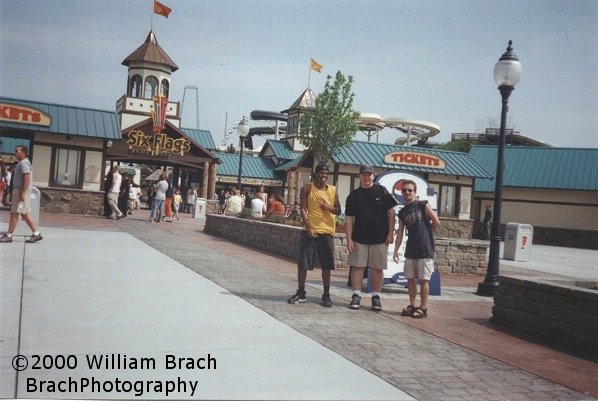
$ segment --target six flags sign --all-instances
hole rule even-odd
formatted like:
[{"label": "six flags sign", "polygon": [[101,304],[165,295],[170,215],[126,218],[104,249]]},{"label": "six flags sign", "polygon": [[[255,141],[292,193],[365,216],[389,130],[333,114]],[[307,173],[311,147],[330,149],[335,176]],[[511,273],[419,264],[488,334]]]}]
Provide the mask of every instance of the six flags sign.
[{"label": "six flags sign", "polygon": [[393,164],[408,165],[422,167],[427,167],[439,169],[444,169],[446,165],[445,161],[438,157],[432,154],[415,152],[397,151],[385,155],[384,161],[389,164]]}]

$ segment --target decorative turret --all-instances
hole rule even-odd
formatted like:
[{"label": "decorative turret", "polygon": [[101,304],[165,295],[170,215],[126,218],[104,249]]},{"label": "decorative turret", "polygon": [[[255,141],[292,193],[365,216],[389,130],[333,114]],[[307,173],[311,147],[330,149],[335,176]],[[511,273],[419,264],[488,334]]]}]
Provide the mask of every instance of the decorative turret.
[{"label": "decorative turret", "polygon": [[[144,43],[122,61],[122,65],[128,66],[127,93],[117,101],[116,107],[122,130],[150,117],[153,108],[152,99],[156,96],[164,96],[169,97],[171,84],[171,74],[179,68],[176,64],[160,46],[153,31],[150,31]],[[167,120],[180,128],[179,102],[169,102],[166,114]]]},{"label": "decorative turret", "polygon": [[288,109],[281,112],[288,114],[288,119],[286,139],[293,151],[301,151],[305,149],[303,145],[298,141],[297,136],[299,132],[299,127],[301,115],[307,111],[315,109],[316,96],[310,88],[308,87]]},{"label": "decorative turret", "polygon": [[144,43],[127,57],[123,60],[122,65],[129,66],[127,90],[127,96],[139,98],[151,99],[152,96],[160,95],[169,96],[171,72],[177,71],[178,67],[168,55],[159,45],[153,31],[150,31]]}]

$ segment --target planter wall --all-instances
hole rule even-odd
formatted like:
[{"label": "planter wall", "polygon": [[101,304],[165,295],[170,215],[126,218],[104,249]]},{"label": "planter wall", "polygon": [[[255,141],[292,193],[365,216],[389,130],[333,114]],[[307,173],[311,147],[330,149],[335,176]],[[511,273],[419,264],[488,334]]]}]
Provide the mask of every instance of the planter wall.
[{"label": "planter wall", "polygon": [[495,295],[492,321],[529,335],[554,342],[582,352],[598,355],[598,287],[596,282],[558,282],[534,280],[522,277],[507,277],[501,276],[497,294]]},{"label": "planter wall", "polygon": [[[204,228],[204,232],[258,249],[264,250],[296,260],[298,256],[298,245],[303,228],[215,214],[207,214]],[[485,274],[487,265],[486,256],[488,242],[462,239],[437,239],[437,254],[436,263],[438,270],[442,273],[468,273]],[[342,269],[348,268],[348,253],[346,247],[346,236],[343,232],[334,235],[335,247],[335,267]]]},{"label": "planter wall", "polygon": [[47,213],[70,214],[98,215],[102,215],[103,211],[103,202],[104,194],[103,192],[61,188],[39,188],[41,197],[40,202],[40,212]]}]

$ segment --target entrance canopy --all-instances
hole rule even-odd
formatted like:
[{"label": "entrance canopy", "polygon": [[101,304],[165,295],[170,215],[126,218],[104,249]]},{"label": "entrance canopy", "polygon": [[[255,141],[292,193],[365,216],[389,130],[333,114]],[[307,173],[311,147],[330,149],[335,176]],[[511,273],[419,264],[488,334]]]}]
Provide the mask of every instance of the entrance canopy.
[{"label": "entrance canopy", "polygon": [[127,128],[122,132],[122,141],[114,141],[107,151],[106,159],[114,161],[121,161],[160,165],[168,165],[177,167],[203,169],[206,162],[211,164],[221,162],[216,156],[198,144],[170,122],[166,121],[165,127],[160,133],[153,133],[153,119],[149,118],[135,125]]}]

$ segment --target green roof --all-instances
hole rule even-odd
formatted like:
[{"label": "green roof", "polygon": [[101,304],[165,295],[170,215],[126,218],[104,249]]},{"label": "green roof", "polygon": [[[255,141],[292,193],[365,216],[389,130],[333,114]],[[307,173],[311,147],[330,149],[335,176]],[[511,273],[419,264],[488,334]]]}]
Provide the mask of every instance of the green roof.
[{"label": "green roof", "polygon": [[[594,191],[598,190],[598,149],[586,148],[513,147],[507,146],[504,153],[504,161],[503,186],[508,187],[540,188],[547,189],[568,189]],[[495,175],[497,159],[497,146],[488,146],[474,145],[469,154],[488,171]],[[475,191],[484,192],[493,192],[495,188],[495,180],[475,180]]]},{"label": "green roof", "polygon": [[292,160],[302,155],[302,152],[294,152],[289,144],[286,140],[268,140],[267,142],[270,146],[275,157],[281,160]]},{"label": "green roof", "polygon": [[[242,177],[277,180],[281,179],[275,172],[274,170],[276,166],[273,161],[267,158],[243,155]],[[212,153],[222,161],[222,163],[217,165],[216,171],[218,176],[238,176],[239,166],[239,154],[217,152]]]},{"label": "green roof", "polygon": [[179,129],[184,132],[187,136],[197,144],[206,149],[211,150],[216,149],[211,133],[207,130],[203,130],[186,128]]},{"label": "green roof", "polygon": [[[339,153],[332,158],[338,163],[352,165],[370,164],[372,166],[387,169],[398,169],[406,171],[412,171],[424,173],[434,173],[467,177],[488,178],[493,177],[485,169],[466,153],[416,147],[417,146],[403,146],[361,141],[352,141],[351,144],[340,149]],[[440,158],[446,162],[446,168],[423,167],[421,166],[386,163],[384,160],[385,155],[397,151],[404,151],[429,154]]]},{"label": "green roof", "polygon": [[0,154],[8,154],[13,155],[17,145],[24,145],[30,149],[30,141],[26,139],[6,137],[0,137]]},{"label": "green roof", "polygon": [[0,131],[15,130],[21,130],[78,136],[106,139],[113,139],[118,140],[122,139],[121,132],[119,127],[116,113],[113,111],[106,111],[72,106],[68,106],[48,103],[11,98],[4,97],[0,97],[0,102],[30,107],[38,109],[51,116],[51,122],[50,126],[33,125],[24,123],[15,123],[4,120],[0,121]]},{"label": "green roof", "polygon": [[280,171],[285,172],[297,166],[303,157],[301,153],[299,156],[298,156],[294,159],[284,163],[275,168],[276,171]]}]

